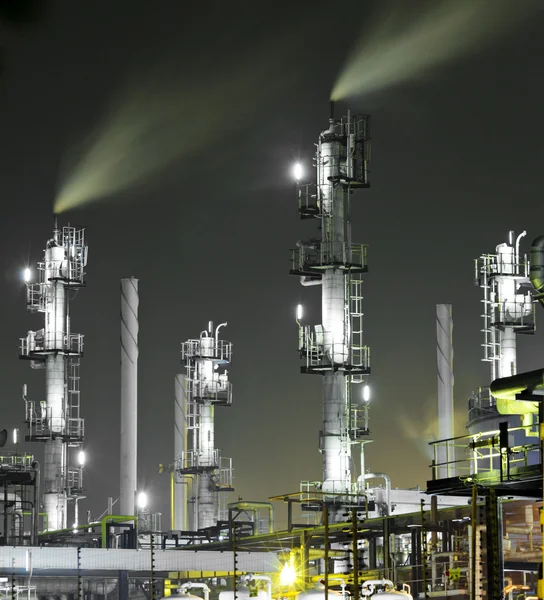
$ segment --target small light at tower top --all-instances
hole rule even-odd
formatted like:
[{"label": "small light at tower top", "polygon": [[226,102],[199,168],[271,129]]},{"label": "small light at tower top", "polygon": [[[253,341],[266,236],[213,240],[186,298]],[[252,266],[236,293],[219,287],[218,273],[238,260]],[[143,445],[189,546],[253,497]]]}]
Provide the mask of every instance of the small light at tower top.
[{"label": "small light at tower top", "polygon": [[294,179],[299,182],[303,175],[303,168],[301,163],[299,162],[298,162],[293,165],[293,170],[292,170],[294,178]]},{"label": "small light at tower top", "polygon": [[370,400],[370,388],[368,385],[364,385],[363,390],[363,399],[366,403],[367,402]]},{"label": "small light at tower top", "polygon": [[26,267],[23,272],[23,277],[25,282],[27,283],[30,281],[31,277],[31,269],[28,267]]}]

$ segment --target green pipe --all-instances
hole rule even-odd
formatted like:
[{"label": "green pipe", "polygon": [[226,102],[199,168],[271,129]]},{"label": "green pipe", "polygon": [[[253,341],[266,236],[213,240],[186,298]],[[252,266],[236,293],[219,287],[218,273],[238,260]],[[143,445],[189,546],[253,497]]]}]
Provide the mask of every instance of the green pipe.
[{"label": "green pipe", "polygon": [[[75,530],[81,530],[100,527],[101,529],[101,547],[106,548],[106,540],[107,526],[108,522],[114,523],[118,523],[130,521],[133,521],[136,527],[138,517],[134,516],[120,515],[105,515],[100,521],[87,524],[79,525],[75,527],[52,531],[46,531],[39,534],[40,535],[45,535],[53,533],[65,533],[72,532]],[[41,515],[44,513],[38,513]]]},{"label": "green pipe", "polygon": [[[48,514],[43,512],[41,512],[37,514],[40,517],[45,517],[46,533],[48,529]],[[25,516],[32,516],[32,512],[30,511],[24,511],[21,513]]]}]

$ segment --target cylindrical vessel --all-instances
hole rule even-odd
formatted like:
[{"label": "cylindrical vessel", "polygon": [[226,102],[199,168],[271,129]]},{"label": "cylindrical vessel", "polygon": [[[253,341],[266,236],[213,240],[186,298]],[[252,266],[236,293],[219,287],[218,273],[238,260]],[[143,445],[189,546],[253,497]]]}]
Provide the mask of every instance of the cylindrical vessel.
[{"label": "cylindrical vessel", "polygon": [[[453,354],[452,333],[453,325],[451,304],[439,304],[436,309],[437,353],[438,399],[438,439],[443,440],[454,438],[453,386],[454,382],[453,371]],[[447,456],[446,445],[440,445],[438,449],[437,459],[439,463],[454,462],[454,456]],[[449,466],[444,466],[439,469],[440,479],[454,475]]]},{"label": "cylindrical vessel", "polygon": [[121,279],[121,420],[120,443],[120,498],[119,507],[121,515],[135,515],[135,497],[137,489],[137,373],[138,351],[138,307],[139,303],[138,288],[138,280],[133,277]]},{"label": "cylindrical vessel", "polygon": [[[174,437],[174,442],[175,462],[187,449],[186,412],[186,382],[184,374],[177,374],[175,380],[175,401],[174,424],[175,428]],[[174,494],[174,530],[187,530],[187,487],[185,482],[175,483]]]}]

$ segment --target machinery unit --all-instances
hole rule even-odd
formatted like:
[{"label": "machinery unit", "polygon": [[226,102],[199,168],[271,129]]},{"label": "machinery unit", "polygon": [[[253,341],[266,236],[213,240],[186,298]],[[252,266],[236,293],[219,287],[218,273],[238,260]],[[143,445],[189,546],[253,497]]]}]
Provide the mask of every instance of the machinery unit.
[{"label": "machinery unit", "polygon": [[[318,219],[321,238],[298,242],[292,253],[291,274],[298,276],[303,286],[320,285],[322,293],[322,323],[317,325],[303,323],[302,305],[297,308],[297,322],[299,326],[299,350],[302,361],[301,372],[323,375],[323,426],[320,437],[320,448],[323,458],[323,476],[322,489],[327,503],[338,507],[330,513],[332,520],[340,519],[341,504],[359,488],[352,471],[352,446],[362,441],[368,434],[368,387],[364,398],[362,390],[353,394],[353,384],[361,384],[370,372],[370,350],[363,342],[362,274],[367,271],[367,249],[365,245],[352,242],[350,206],[354,190],[369,187],[368,177],[369,151],[369,117],[365,115],[352,116],[348,111],[348,116],[339,120],[331,116],[328,129],[320,133],[315,160],[317,183],[303,184],[297,181],[299,212],[302,219],[313,218]],[[357,503],[352,496],[347,504]]]},{"label": "machinery unit", "polygon": [[228,323],[221,323],[215,328],[210,320],[207,330],[203,330],[198,339],[190,339],[182,344],[182,360],[185,365],[185,375],[182,382],[184,401],[183,414],[185,435],[184,448],[175,459],[175,483],[177,487],[188,485],[192,479],[193,503],[193,531],[215,527],[219,521],[226,521],[227,517],[226,501],[222,498],[221,492],[232,491],[232,460],[221,455],[214,442],[214,410],[217,405],[229,406],[232,402],[232,386],[228,378],[228,370],[232,357],[232,343],[219,339],[219,331]]},{"label": "machinery unit", "polygon": [[[516,342],[518,334],[532,334],[535,330],[535,304],[531,292],[531,284],[529,274],[529,262],[526,255],[520,255],[520,240],[525,236],[526,231],[514,238],[514,232],[510,230],[507,242],[497,245],[495,254],[485,254],[475,261],[475,283],[483,290],[483,326],[484,340],[483,345],[484,355],[482,360],[490,364],[490,382],[517,374]],[[510,427],[528,427],[526,433],[530,433],[530,427],[537,422],[533,418],[535,412],[533,407],[521,402],[510,403],[501,401],[491,394],[487,385],[474,392],[469,401],[469,415],[467,427],[471,434],[498,430],[500,421],[508,421]],[[515,441],[512,440],[511,446],[522,444],[527,436],[520,430]]]},{"label": "machinery unit", "polygon": [[[33,283],[30,268],[25,271],[27,290],[27,307],[31,313],[43,313],[43,328],[30,332],[20,340],[20,358],[29,360],[32,368],[45,369],[45,393],[42,400],[37,401],[27,400],[26,384],[23,388],[27,424],[29,429],[26,441],[43,442],[45,446],[45,457],[42,476],[43,506],[48,530],[52,531],[67,528],[68,499],[75,502],[74,520],[77,525],[77,501],[83,497],[82,479],[84,455],[81,449],[84,438],[84,421],[80,413],[80,359],[83,354],[83,335],[72,331],[70,311],[71,300],[79,288],[85,287],[85,270],[88,250],[84,230],[67,225],[59,229],[55,220],[53,237],[46,242],[44,261],[38,263],[38,280]],[[69,453],[69,448],[77,449],[72,462]]]}]

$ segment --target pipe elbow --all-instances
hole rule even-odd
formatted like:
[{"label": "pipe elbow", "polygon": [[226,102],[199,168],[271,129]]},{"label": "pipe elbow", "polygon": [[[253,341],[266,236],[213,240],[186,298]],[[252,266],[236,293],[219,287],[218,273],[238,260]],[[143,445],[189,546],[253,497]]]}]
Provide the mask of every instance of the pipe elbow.
[{"label": "pipe elbow", "polygon": [[[530,272],[529,274],[531,283],[537,294],[542,294],[544,291],[544,235],[538,237],[532,242],[530,252]],[[544,299],[537,297],[540,303],[544,305]]]}]

